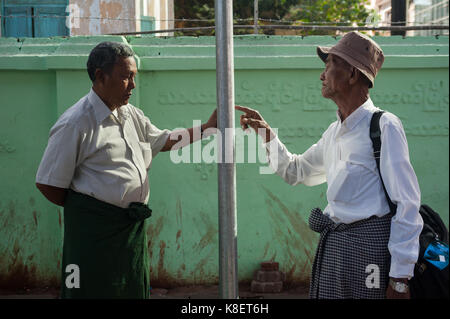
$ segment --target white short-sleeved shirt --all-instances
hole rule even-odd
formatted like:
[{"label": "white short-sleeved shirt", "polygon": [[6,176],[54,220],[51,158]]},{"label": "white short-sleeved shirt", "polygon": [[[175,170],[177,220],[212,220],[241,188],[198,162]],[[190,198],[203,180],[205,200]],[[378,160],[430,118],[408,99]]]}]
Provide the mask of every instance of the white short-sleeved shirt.
[{"label": "white short-sleeved shirt", "polygon": [[88,94],[62,114],[51,130],[48,144],[37,172],[36,182],[62,188],[68,188],[120,207],[127,208],[131,202],[138,202],[147,203],[149,198],[148,170],[153,157],[161,150],[170,134],[170,130],[161,130],[153,125],[143,112],[130,104],[124,105],[113,112],[108,108],[92,88]]}]

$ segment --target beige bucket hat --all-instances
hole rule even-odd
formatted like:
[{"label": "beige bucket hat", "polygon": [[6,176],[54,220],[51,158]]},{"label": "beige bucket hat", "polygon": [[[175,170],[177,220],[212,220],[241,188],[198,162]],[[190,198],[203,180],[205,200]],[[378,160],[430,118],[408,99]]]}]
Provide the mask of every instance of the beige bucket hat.
[{"label": "beige bucket hat", "polygon": [[367,36],[356,31],[352,31],[344,35],[337,44],[332,47],[317,46],[317,53],[321,59],[325,62],[329,53],[336,55],[343,59],[351,65],[355,67],[359,70],[369,79],[371,84],[368,88],[372,88],[374,84],[374,80],[384,61],[384,55],[382,50],[377,43]]}]

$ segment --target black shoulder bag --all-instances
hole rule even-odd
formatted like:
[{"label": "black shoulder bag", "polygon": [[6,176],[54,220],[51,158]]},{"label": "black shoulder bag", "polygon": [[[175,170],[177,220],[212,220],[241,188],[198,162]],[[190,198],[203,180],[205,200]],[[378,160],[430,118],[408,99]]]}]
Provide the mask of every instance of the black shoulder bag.
[{"label": "black shoulder bag", "polygon": [[[419,211],[424,223],[423,229],[420,235],[419,240],[420,248],[418,260],[414,269],[414,276],[409,282],[411,298],[416,299],[445,298],[449,299],[449,252],[448,241],[449,235],[448,230],[439,215],[427,205],[421,204]],[[379,122],[384,111],[378,111],[373,114],[370,127],[370,137],[373,143],[374,155],[382,184],[391,211],[395,214],[397,206],[391,200],[386,190],[381,174],[380,166],[381,144],[381,132]]]}]

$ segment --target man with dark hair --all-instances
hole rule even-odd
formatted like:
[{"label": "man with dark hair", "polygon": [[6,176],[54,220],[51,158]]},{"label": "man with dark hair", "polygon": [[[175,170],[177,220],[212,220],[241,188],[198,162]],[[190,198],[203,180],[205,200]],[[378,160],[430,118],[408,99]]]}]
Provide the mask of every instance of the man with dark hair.
[{"label": "man with dark hair", "polygon": [[419,249],[419,237],[424,223],[419,213],[420,191],[416,176],[410,163],[407,140],[400,119],[391,113],[385,112],[380,120],[381,140],[380,170],[390,199],[397,206],[396,211],[391,211],[380,179],[369,133],[372,114],[378,111],[369,96],[369,89],[373,87],[375,78],[384,61],[383,51],[372,39],[358,32],[349,32],[332,48],[318,47],[316,51],[327,67],[321,75],[323,97],[333,100],[338,107],[336,119],[323,134],[321,139],[301,155],[291,154],[274,133],[268,124],[257,111],[246,107],[236,106],[238,110],[245,112],[241,117],[241,124],[245,130],[249,126],[256,130],[265,141],[270,167],[290,185],[302,184],[313,186],[327,182],[327,205],[323,212],[319,209],[313,209],[309,219],[310,228],[321,234],[312,271],[310,298],[409,298],[408,281],[413,275]]},{"label": "man with dark hair", "polygon": [[118,58],[122,58],[133,57],[134,53],[130,47],[122,43],[114,42],[102,42],[93,49],[90,53],[87,63],[87,70],[90,80],[95,83],[95,76],[96,69],[102,69],[106,72],[110,73],[116,62]]},{"label": "man with dark hair", "polygon": [[194,130],[201,131],[217,127],[217,115],[215,110],[207,122],[200,127],[187,129],[190,138],[182,143],[177,143],[187,130],[172,131],[158,129],[142,111],[128,103],[135,85],[136,65],[132,49],[122,43],[104,42],[96,46],[90,53],[87,64],[88,73],[93,84],[90,92],[62,114],[51,130],[48,144],[37,172],[36,185],[46,198],[53,203],[64,207],[64,235],[61,298],[149,298],[149,265],[145,221],[152,213],[147,205],[149,194],[148,170],[153,158],[157,153],[171,150],[173,145],[184,146],[201,138],[201,134],[194,134]]}]

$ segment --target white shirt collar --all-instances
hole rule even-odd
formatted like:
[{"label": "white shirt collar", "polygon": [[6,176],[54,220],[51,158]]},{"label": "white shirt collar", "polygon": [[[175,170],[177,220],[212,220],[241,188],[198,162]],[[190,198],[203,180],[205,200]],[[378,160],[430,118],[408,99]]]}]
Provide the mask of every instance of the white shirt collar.
[{"label": "white shirt collar", "polygon": [[[375,108],[375,107],[370,97],[366,100],[366,101],[353,112],[342,122],[342,126],[343,126],[348,130],[352,130],[363,118],[372,113],[371,109]],[[340,121],[341,121],[339,114],[339,109],[336,113],[339,122]]]},{"label": "white shirt collar", "polygon": [[95,92],[92,88],[91,89],[88,95],[88,99],[92,106],[93,106],[97,124],[100,124],[106,118],[111,115],[112,112],[109,108],[101,99]]}]

